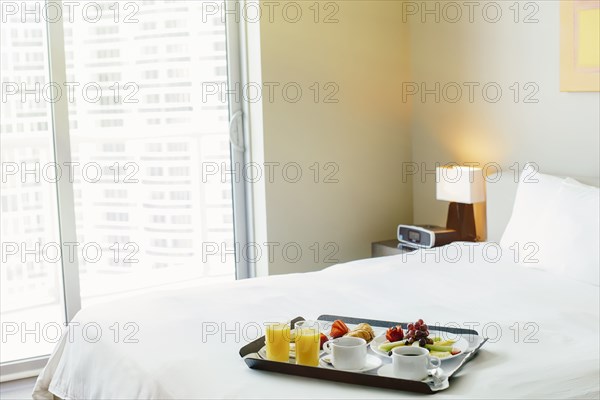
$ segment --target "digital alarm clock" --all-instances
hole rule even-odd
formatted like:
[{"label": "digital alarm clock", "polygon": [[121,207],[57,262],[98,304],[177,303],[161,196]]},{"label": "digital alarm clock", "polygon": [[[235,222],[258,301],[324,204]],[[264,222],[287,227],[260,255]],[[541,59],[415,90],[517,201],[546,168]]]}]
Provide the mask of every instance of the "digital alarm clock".
[{"label": "digital alarm clock", "polygon": [[412,246],[423,248],[430,248],[440,246],[459,240],[458,232],[454,230],[432,225],[401,225],[398,226],[397,233],[398,242]]}]

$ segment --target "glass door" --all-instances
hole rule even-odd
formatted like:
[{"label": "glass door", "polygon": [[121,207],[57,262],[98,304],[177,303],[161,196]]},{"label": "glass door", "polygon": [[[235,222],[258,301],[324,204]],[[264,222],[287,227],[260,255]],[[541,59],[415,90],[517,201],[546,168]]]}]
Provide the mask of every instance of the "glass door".
[{"label": "glass door", "polygon": [[63,326],[80,308],[154,290],[215,283],[249,276],[248,266],[236,258],[236,240],[245,239],[244,181],[232,179],[232,163],[243,163],[244,151],[238,140],[232,153],[230,142],[230,124],[241,134],[239,104],[230,103],[226,92],[230,79],[239,79],[237,27],[221,13],[206,13],[206,2],[162,0],[152,1],[71,2],[69,6],[55,1],[18,3],[1,25],[2,61],[2,194],[2,262],[1,271],[2,363],[49,354],[57,341],[53,329]]},{"label": "glass door", "polygon": [[85,18],[78,18],[77,9],[69,16],[64,35],[67,79],[87,88],[68,105],[72,158],[79,170],[73,182],[77,239],[83,251],[78,252],[79,276],[83,306],[162,287],[216,282],[235,278],[235,259],[233,254],[223,258],[213,249],[232,249],[234,240],[231,180],[227,174],[209,174],[205,171],[230,169],[229,116],[227,98],[204,95],[204,87],[223,87],[227,81],[226,26],[220,15],[205,16],[203,1],[160,1],[101,3],[101,15],[109,15],[92,24]]}]

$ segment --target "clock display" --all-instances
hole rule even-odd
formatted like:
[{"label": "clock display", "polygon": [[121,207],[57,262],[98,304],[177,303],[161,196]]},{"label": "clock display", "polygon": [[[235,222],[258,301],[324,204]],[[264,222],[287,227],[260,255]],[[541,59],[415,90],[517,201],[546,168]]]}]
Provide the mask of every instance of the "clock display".
[{"label": "clock display", "polygon": [[408,235],[409,240],[413,242],[420,242],[421,238],[421,234],[419,232],[415,231],[409,230]]}]

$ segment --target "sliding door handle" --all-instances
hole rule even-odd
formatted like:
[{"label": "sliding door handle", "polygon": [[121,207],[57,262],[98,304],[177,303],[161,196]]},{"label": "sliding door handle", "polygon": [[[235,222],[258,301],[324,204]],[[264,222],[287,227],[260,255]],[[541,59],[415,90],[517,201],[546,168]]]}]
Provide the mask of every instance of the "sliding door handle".
[{"label": "sliding door handle", "polygon": [[245,152],[245,148],[243,126],[243,111],[236,111],[232,116],[230,120],[229,127],[229,132],[230,142],[233,149],[240,152]]}]

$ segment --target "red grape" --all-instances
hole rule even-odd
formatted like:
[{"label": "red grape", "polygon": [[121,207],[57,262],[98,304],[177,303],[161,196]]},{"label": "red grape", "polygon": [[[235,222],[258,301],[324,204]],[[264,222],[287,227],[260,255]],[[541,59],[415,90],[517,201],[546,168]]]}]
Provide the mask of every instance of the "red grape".
[{"label": "red grape", "polygon": [[411,344],[415,342],[415,341],[419,342],[420,346],[423,347],[428,343],[433,343],[434,342],[430,339],[428,337],[430,333],[428,329],[428,325],[422,319],[418,319],[415,323],[408,323],[406,333],[406,344]]}]

